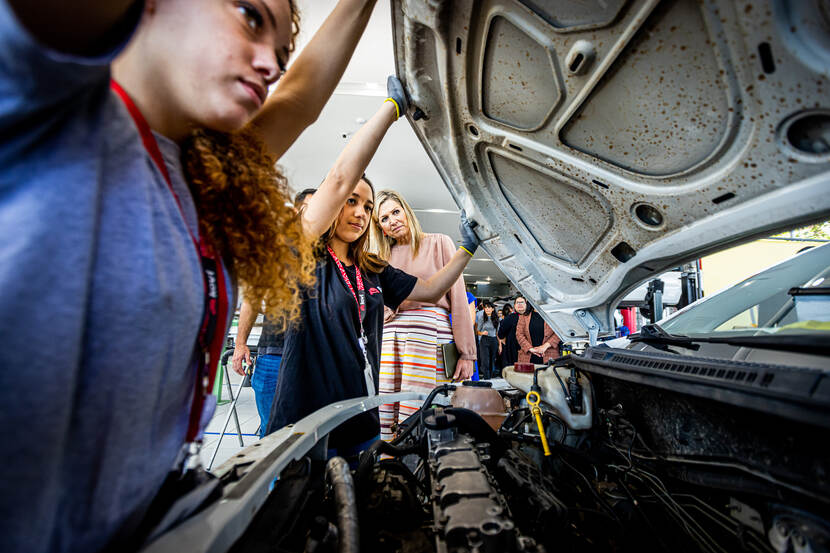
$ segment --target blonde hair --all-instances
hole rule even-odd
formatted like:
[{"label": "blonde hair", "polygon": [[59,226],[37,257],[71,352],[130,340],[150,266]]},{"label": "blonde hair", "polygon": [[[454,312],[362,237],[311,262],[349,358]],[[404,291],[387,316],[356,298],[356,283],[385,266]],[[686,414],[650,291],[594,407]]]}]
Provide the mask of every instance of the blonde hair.
[{"label": "blonde hair", "polygon": [[407,218],[407,225],[409,230],[412,253],[413,258],[417,256],[423,235],[419,222],[412,209],[403,197],[397,192],[393,190],[383,190],[377,193],[372,219],[373,223],[372,230],[375,237],[374,244],[375,242],[378,257],[387,262],[391,254],[391,247],[396,244],[396,240],[389,236],[385,236],[380,226],[379,217],[379,210],[381,205],[389,200],[397,202],[402,208]]}]

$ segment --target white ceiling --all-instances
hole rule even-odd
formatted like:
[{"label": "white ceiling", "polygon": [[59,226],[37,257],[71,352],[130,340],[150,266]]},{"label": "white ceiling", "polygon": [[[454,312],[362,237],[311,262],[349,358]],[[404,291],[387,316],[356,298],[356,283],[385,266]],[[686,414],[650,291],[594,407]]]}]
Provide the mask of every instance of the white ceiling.
[{"label": "white ceiling", "polygon": [[[376,6],[370,22],[338,87],[315,124],[310,126],[280,161],[292,187],[297,190],[318,185],[352,134],[375,112],[385,96],[385,78],[395,72],[393,54],[390,3],[382,0]],[[414,209],[425,232],[445,233],[458,242],[458,208],[408,122],[402,119],[391,128],[366,172],[377,189],[395,189],[404,196]],[[297,42],[299,52],[336,4],[336,0],[300,0],[299,5],[301,17],[301,32]],[[495,282],[508,282],[501,272],[480,250],[465,271],[465,279],[469,282],[488,280]]]}]

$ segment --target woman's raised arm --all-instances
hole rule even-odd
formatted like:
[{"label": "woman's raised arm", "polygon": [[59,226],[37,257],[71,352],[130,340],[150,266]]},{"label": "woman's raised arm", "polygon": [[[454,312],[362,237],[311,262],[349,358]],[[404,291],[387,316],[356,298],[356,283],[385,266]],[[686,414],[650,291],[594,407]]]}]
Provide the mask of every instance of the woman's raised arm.
[{"label": "woman's raised arm", "polygon": [[356,186],[389,128],[398,117],[398,111],[403,114],[408,107],[400,82],[396,77],[388,77],[388,92],[392,101],[385,101],[378,110],[354,135],[339,156],[323,182],[310,200],[302,216],[306,232],[313,237],[319,237],[331,226],[344,203]]},{"label": "woman's raised arm", "polygon": [[376,0],[340,0],[334,9],[283,77],[259,114],[253,122],[260,130],[267,145],[278,158],[289,148],[304,130],[316,120],[338,83],[370,18]]}]

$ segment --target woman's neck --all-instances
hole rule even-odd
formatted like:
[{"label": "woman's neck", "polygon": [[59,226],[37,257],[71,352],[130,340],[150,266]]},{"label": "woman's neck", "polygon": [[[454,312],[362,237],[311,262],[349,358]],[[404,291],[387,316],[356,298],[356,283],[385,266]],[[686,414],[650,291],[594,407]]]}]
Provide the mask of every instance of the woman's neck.
[{"label": "woman's neck", "polygon": [[405,235],[397,239],[396,240],[396,244],[401,245],[406,245],[410,244],[411,240],[411,235],[408,231]]},{"label": "woman's neck", "polygon": [[113,64],[112,76],[123,88],[137,107],[151,129],[175,142],[180,145],[191,133],[194,128],[175,110],[171,110],[169,104],[149,99],[166,96],[153,88],[156,80],[147,78],[142,72],[136,55],[131,55],[133,49],[129,49]]},{"label": "woman's neck", "polygon": [[349,265],[353,264],[354,260],[351,258],[349,248],[350,244],[339,239],[335,236],[330,240],[329,245],[331,247],[335,254],[344,264]]}]

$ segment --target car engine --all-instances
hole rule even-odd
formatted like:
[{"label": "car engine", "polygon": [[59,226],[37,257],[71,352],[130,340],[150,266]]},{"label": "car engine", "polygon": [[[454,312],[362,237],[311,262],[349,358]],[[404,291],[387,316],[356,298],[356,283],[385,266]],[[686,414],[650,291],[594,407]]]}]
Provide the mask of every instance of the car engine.
[{"label": "car engine", "polygon": [[[356,459],[296,460],[284,470],[265,504],[232,551],[261,551],[441,553],[551,552],[556,551],[790,552],[829,551],[828,457],[816,454],[816,444],[827,437],[827,429],[793,424],[772,415],[737,410],[679,394],[649,390],[578,369],[562,358],[552,367],[537,366],[527,373],[506,369],[507,389],[448,385],[435,388],[422,409],[401,424],[392,443],[377,441]],[[531,393],[535,391],[543,399],[536,410]],[[480,399],[485,397],[491,407],[482,408]],[[457,401],[462,389],[467,400]]]}]

